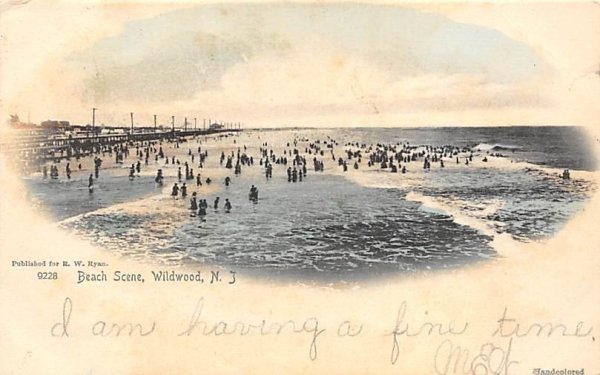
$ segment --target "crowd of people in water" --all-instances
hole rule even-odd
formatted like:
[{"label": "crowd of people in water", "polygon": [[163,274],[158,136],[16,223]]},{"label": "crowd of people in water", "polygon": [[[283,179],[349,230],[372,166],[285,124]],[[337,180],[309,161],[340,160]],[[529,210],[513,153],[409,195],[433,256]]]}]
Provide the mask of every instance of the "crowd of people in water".
[{"label": "crowd of people in water", "polygon": [[[230,134],[217,136],[216,141],[234,136],[232,150],[220,150],[219,166],[234,174],[225,176],[223,183],[227,189],[232,183],[232,177],[240,176],[244,168],[253,168],[256,164],[261,168],[267,182],[273,178],[274,167],[278,167],[289,183],[299,183],[309,179],[309,162],[315,174],[325,172],[325,162],[329,159],[341,172],[348,172],[349,166],[356,170],[367,168],[385,172],[406,174],[418,167],[427,172],[434,166],[445,168],[448,163],[463,164],[468,167],[478,157],[481,162],[487,163],[489,157],[505,157],[499,153],[482,152],[468,147],[447,146],[416,146],[409,143],[384,144],[346,143],[341,147],[335,139],[331,138],[312,140],[297,137],[279,148],[263,141],[254,156],[246,145],[239,146],[236,141],[240,138]],[[189,140],[181,139],[161,141],[130,142],[108,145],[94,145],[93,172],[88,175],[88,191],[93,194],[95,182],[99,178],[104,158],[114,156],[115,163],[123,165],[135,149],[135,160],[129,167],[128,179],[132,181],[139,177],[142,169],[150,167],[150,161],[154,160],[154,166],[176,166],[176,180],[172,186],[170,196],[187,200],[190,185],[197,190],[191,193],[189,208],[194,216],[206,217],[209,205],[206,199],[201,199],[198,195],[204,185],[210,185],[213,181],[210,177],[201,175],[209,156],[208,148],[202,148],[207,139],[194,138],[198,145],[195,149],[188,148],[187,154],[175,151]],[[59,169],[57,164],[52,164],[49,170],[47,164],[42,167],[43,178],[59,179]],[[165,180],[163,168],[159,167],[156,171],[154,181],[157,186],[162,187]],[[252,184],[247,197],[254,203],[258,203],[258,188]],[[223,204],[225,214],[231,212],[233,207],[228,197]],[[73,173],[69,160],[65,168],[65,175],[69,181]],[[219,211],[220,197],[216,196],[211,205],[215,211]],[[559,177],[565,180],[570,180],[570,171],[565,169]],[[165,151],[168,144],[174,151],[175,155],[168,156]],[[82,172],[80,157],[75,157],[79,163],[77,169]],[[68,153],[78,155],[73,149]],[[180,161],[179,157],[188,158]]]}]

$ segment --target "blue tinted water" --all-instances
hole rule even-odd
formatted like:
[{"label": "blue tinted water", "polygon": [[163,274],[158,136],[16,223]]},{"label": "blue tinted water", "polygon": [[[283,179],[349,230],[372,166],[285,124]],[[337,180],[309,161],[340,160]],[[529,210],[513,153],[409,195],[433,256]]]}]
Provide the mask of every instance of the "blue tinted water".
[{"label": "blue tinted water", "polygon": [[[551,236],[582,208],[596,189],[594,182],[582,179],[566,181],[536,168],[432,168],[431,172],[411,178],[411,185],[398,180],[386,188],[372,188],[329,172],[340,168],[326,157],[326,173],[315,173],[309,168],[308,177],[301,183],[288,183],[283,165],[274,165],[273,180],[265,181],[260,166],[244,167],[241,177],[232,176],[233,184],[226,189],[218,179],[219,191],[206,193],[190,184],[190,193],[195,190],[212,205],[213,197],[229,198],[234,206],[231,213],[209,211],[205,221],[190,215],[187,199],[174,200],[154,185],[152,176],[157,167],[165,169],[167,191],[174,181],[175,168],[153,165],[143,168],[147,173],[133,181],[127,180],[127,168],[106,163],[93,196],[86,191],[88,172],[77,172],[71,182],[44,180],[36,174],[25,181],[39,210],[47,210],[59,220],[69,218],[61,226],[109,249],[131,258],[174,265],[195,264],[218,264],[249,272],[276,274],[302,278],[353,278],[381,274],[453,267],[494,258],[497,254],[491,245],[492,235],[454,221],[451,213],[460,212],[483,221],[497,233],[505,233],[520,241],[542,240]],[[595,158],[583,129],[563,127],[513,127],[509,128],[445,128],[285,130],[241,135],[238,142],[250,146],[248,153],[258,161],[258,145],[266,141],[280,149],[296,137],[307,137],[313,140],[335,138],[342,147],[345,142],[374,143],[400,143],[466,146],[502,153],[512,160],[558,168],[595,171]],[[410,193],[418,193],[442,203],[450,210],[432,210],[405,198]],[[251,183],[259,186],[261,199],[256,205],[248,201],[247,193]],[[178,151],[180,160],[187,160],[187,147],[196,148],[195,142],[178,150],[168,150],[167,155]],[[216,151],[211,151],[206,167],[220,168]],[[385,173],[376,169],[366,172],[366,179]],[[215,145],[230,151],[238,146]],[[302,150],[307,143],[301,142],[298,147]],[[493,204],[497,209],[486,211]]]}]

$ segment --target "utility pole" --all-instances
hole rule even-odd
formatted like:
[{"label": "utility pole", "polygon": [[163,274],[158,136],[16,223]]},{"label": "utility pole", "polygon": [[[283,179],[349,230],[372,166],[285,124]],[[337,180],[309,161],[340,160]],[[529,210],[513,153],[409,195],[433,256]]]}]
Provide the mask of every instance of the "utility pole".
[{"label": "utility pole", "polygon": [[172,116],[172,131],[174,134],[175,130],[175,116]]},{"label": "utility pole", "polygon": [[130,112],[131,122],[131,135],[133,135],[134,131],[134,113],[132,112]]},{"label": "utility pole", "polygon": [[197,120],[198,119],[194,118],[194,130],[196,130],[197,126]]},{"label": "utility pole", "polygon": [[187,131],[187,117],[185,117],[184,120],[184,131]]},{"label": "utility pole", "polygon": [[154,130],[156,134],[157,126],[157,115],[155,114],[153,115],[154,119]]},{"label": "utility pole", "polygon": [[[92,129],[94,135],[95,133],[95,113],[97,109],[98,108],[92,108]],[[89,134],[88,132],[88,136],[89,138]]]}]

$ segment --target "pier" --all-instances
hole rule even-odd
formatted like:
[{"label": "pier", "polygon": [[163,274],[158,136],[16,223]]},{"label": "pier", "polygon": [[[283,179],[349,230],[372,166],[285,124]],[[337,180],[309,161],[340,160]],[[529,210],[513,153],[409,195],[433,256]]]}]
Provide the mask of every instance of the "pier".
[{"label": "pier", "polygon": [[57,161],[67,158],[76,157],[82,157],[93,154],[99,147],[125,143],[129,144],[151,142],[172,142],[190,137],[215,136],[225,136],[231,133],[240,132],[241,127],[210,127],[206,129],[173,128],[169,129],[149,127],[140,127],[133,129],[126,127],[113,127],[95,128],[73,134],[65,129],[52,129],[37,127],[19,129],[10,140],[3,140],[1,146],[2,150],[13,158],[26,164],[39,164],[50,160]]}]

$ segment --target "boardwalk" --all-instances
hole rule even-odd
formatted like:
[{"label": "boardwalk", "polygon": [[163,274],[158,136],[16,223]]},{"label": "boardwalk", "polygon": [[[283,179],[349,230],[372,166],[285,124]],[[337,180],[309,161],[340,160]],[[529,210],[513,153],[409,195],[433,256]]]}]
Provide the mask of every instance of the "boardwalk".
[{"label": "boardwalk", "polygon": [[63,132],[49,129],[41,128],[37,129],[21,129],[9,139],[3,139],[1,146],[3,151],[13,159],[29,164],[35,164],[47,161],[73,157],[80,157],[92,154],[95,148],[107,145],[135,142],[141,142],[164,141],[169,142],[180,138],[223,134],[242,131],[238,129],[180,129],[158,130],[151,128],[136,128],[137,132],[130,133],[128,128],[109,128],[116,133],[107,134],[88,132],[87,134],[69,135]]}]

